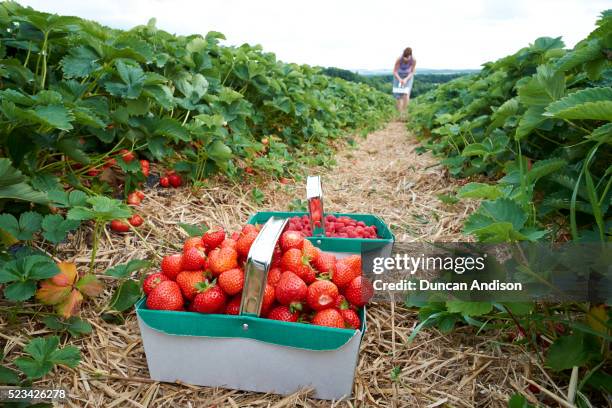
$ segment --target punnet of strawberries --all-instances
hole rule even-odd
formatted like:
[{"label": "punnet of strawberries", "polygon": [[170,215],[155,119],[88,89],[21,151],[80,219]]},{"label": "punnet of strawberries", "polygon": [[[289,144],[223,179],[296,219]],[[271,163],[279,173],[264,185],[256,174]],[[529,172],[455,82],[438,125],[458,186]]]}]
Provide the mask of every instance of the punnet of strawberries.
[{"label": "punnet of strawberries", "polygon": [[[275,247],[264,293],[261,316],[270,319],[349,329],[360,329],[361,323],[358,312],[373,296],[372,282],[362,275],[361,255],[352,255],[338,260],[333,254],[322,251],[307,240],[302,232],[286,228]],[[161,271],[148,275],[143,282],[143,289],[147,297],[146,306],[150,309],[238,315],[245,276],[244,271],[247,255],[259,232],[259,226],[247,224],[239,231],[227,236],[224,230],[218,227],[208,231],[202,236],[190,237],[184,242],[182,252],[166,255],[161,262]]]},{"label": "punnet of strawberries", "polygon": [[[332,214],[325,215],[325,235],[328,237],[349,238],[375,239],[379,238],[377,234],[377,227],[374,225],[367,226],[363,221],[359,221],[347,216],[341,216],[337,217]],[[287,229],[301,232],[306,236],[312,236],[312,228],[308,215],[290,217]]]}]

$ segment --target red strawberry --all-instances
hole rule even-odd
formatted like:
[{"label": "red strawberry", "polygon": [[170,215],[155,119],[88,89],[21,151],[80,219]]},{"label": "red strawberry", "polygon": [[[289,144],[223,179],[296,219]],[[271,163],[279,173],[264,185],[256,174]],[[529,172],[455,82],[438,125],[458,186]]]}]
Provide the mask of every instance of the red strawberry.
[{"label": "red strawberry", "polygon": [[220,245],[221,248],[225,248],[227,247],[231,248],[235,250],[236,248],[236,241],[230,238],[226,238]]},{"label": "red strawberry", "polygon": [[169,178],[167,177],[161,177],[160,180],[160,185],[165,188],[168,188],[170,185]]},{"label": "red strawberry", "polygon": [[147,296],[154,288],[158,286],[161,282],[169,280],[169,278],[163,274],[159,272],[148,275],[143,282],[143,291]]},{"label": "red strawberry", "polygon": [[268,319],[290,322],[297,322],[299,317],[299,313],[300,312],[296,311],[292,313],[289,307],[282,305],[276,307],[269,312],[267,316]]},{"label": "red strawberry", "polygon": [[172,174],[168,176],[169,183],[172,187],[176,188],[182,185],[182,179],[180,175],[176,174]]},{"label": "red strawberry", "polygon": [[209,251],[219,246],[226,239],[225,232],[220,226],[215,228],[211,229],[204,233],[201,239],[202,242],[207,251]]},{"label": "red strawberry", "polygon": [[194,247],[189,249],[183,253],[182,264],[182,270],[192,271],[201,270],[205,267],[206,255],[203,249],[198,248]]},{"label": "red strawberry", "polygon": [[334,254],[320,251],[318,257],[314,259],[311,263],[320,273],[328,274],[329,276],[333,276],[336,270],[336,266],[337,260]]},{"label": "red strawberry", "polygon": [[202,238],[198,236],[194,236],[196,237],[191,237],[185,240],[184,244],[183,245],[183,253],[185,253],[190,249],[195,248],[199,249],[203,251],[205,250],[205,247],[202,241]]},{"label": "red strawberry", "polygon": [[357,312],[351,309],[341,309],[340,312],[344,320],[346,328],[351,328],[357,330],[361,328],[361,322]]},{"label": "red strawberry", "polygon": [[269,271],[268,273],[267,282],[274,287],[278,282],[280,279],[282,273],[280,268],[274,267],[272,267]]},{"label": "red strawberry", "polygon": [[93,168],[87,171],[87,173],[88,176],[94,177],[98,176],[101,171],[102,170],[95,168]]},{"label": "red strawberry", "polygon": [[242,232],[236,243],[236,249],[240,257],[245,258],[247,257],[251,247],[256,238],[257,238],[258,232],[254,231],[251,231],[246,233]]},{"label": "red strawberry", "polygon": [[313,245],[310,241],[306,240],[304,240],[302,252],[304,257],[310,265],[314,265],[317,261],[321,251]]},{"label": "red strawberry", "polygon": [[347,309],[350,307],[349,303],[343,295],[338,295],[334,303],[333,307],[334,307],[340,310]]},{"label": "red strawberry", "polygon": [[145,198],[145,194],[141,191],[140,190],[136,190],[135,189],[134,194],[136,194],[140,200],[143,200]]},{"label": "red strawberry", "polygon": [[139,196],[139,195],[134,192],[128,194],[127,200],[127,204],[131,206],[137,206],[141,204],[141,200],[142,200]]},{"label": "red strawberry", "polygon": [[132,226],[137,227],[138,227],[144,223],[144,219],[139,215],[137,214],[133,214],[128,220],[128,221]]},{"label": "red strawberry", "polygon": [[343,318],[341,314],[337,309],[332,308],[328,308],[319,311],[315,314],[312,320],[312,324],[322,326],[341,328],[345,328],[345,323]]},{"label": "red strawberry", "polygon": [[140,160],[141,171],[145,177],[148,177],[150,172],[150,165],[148,161],[146,160]]},{"label": "red strawberry", "polygon": [[304,242],[304,237],[301,232],[295,231],[285,231],[281,236],[279,241],[281,249],[284,251],[294,248],[302,250]]},{"label": "red strawberry", "polygon": [[150,292],[147,298],[146,303],[148,309],[163,310],[181,310],[184,306],[184,300],[180,288],[177,283],[169,280],[160,283]]},{"label": "red strawberry", "polygon": [[347,285],[344,291],[344,295],[349,303],[355,306],[360,307],[364,306],[371,298],[373,296],[374,290],[371,282],[366,278],[362,276],[357,276]]},{"label": "red strawberry", "polygon": [[278,302],[287,306],[291,305],[296,307],[303,302],[306,298],[308,290],[305,282],[294,273],[289,271],[287,271],[282,274],[280,279],[275,288],[275,296]]},{"label": "red strawberry", "polygon": [[181,271],[176,277],[176,281],[180,288],[184,296],[187,300],[192,301],[198,292],[197,284],[205,281],[205,276],[203,270],[197,270],[191,271],[185,270],[187,271]]},{"label": "red strawberry", "polygon": [[218,278],[218,284],[225,293],[229,295],[234,295],[242,291],[244,284],[244,272],[238,268],[234,268],[221,273]]},{"label": "red strawberry", "polygon": [[282,257],[280,263],[280,268],[285,271],[289,271],[293,272],[307,283],[310,283],[316,279],[315,271],[310,266],[307,259],[303,255],[301,250],[293,248],[285,252]]},{"label": "red strawberry", "polygon": [[127,163],[131,162],[135,158],[135,154],[133,152],[126,150],[128,149],[123,149],[118,152],[122,154],[121,155],[124,161]]},{"label": "red strawberry", "polygon": [[115,158],[108,158],[103,166],[104,170],[105,169],[109,168],[117,164],[117,162]]},{"label": "red strawberry", "polygon": [[259,227],[253,224],[245,224],[241,230],[242,235],[243,234],[254,233],[258,233],[260,229]]},{"label": "red strawberry", "polygon": [[129,224],[121,220],[112,220],[110,224],[111,230],[115,231],[116,232],[126,232],[130,230],[130,228]]},{"label": "red strawberry", "polygon": [[342,288],[349,284],[356,276],[350,266],[345,263],[341,262],[337,262],[335,266],[335,270],[332,275],[332,281],[340,288]]},{"label": "red strawberry", "polygon": [[347,257],[340,260],[338,261],[347,265],[352,271],[354,275],[354,276],[358,276],[362,275],[362,269],[361,256],[359,255],[352,255]]},{"label": "red strawberry", "polygon": [[178,274],[182,271],[182,262],[183,254],[173,254],[164,257],[161,262],[162,273],[168,277],[169,279],[174,280]]},{"label": "red strawberry", "polygon": [[264,296],[262,301],[261,312],[262,315],[266,315],[274,303],[276,299],[275,296],[275,289],[272,285],[268,284],[267,283],[264,292]]},{"label": "red strawberry", "polygon": [[230,300],[227,304],[224,313],[230,315],[238,315],[240,311],[241,299],[241,294],[238,294],[233,297]]},{"label": "red strawberry", "polygon": [[221,288],[214,284],[208,284],[206,282],[199,287],[200,292],[195,297],[192,304],[193,310],[200,313],[219,313],[224,310],[227,297]]},{"label": "red strawberry", "polygon": [[238,267],[238,253],[233,249],[228,247],[226,248],[217,248],[211,251],[209,255],[208,268],[212,271],[214,276],[219,276],[223,272]]},{"label": "red strawberry", "polygon": [[333,283],[326,280],[317,280],[308,287],[307,305],[314,310],[321,310],[332,306],[338,296],[338,287]]}]

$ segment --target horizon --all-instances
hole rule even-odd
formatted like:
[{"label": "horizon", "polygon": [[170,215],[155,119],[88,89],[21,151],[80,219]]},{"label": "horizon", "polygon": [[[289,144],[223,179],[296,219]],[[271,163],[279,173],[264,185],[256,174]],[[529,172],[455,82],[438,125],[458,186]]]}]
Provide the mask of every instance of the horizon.
[{"label": "horizon", "polygon": [[[407,44],[413,48],[418,67],[425,66],[429,69],[480,70],[483,63],[496,60],[527,46],[539,37],[562,37],[567,48],[571,48],[594,29],[596,19],[610,4],[604,0],[594,0],[585,4],[578,0],[543,0],[534,4],[526,0],[517,0],[511,4],[502,1],[470,0],[459,5],[451,0],[440,0],[435,8],[422,1],[411,4],[404,28],[390,11],[396,4],[388,0],[373,7],[369,1],[357,1],[349,3],[314,0],[307,8],[297,9],[291,4],[267,1],[254,3],[240,0],[210,1],[205,3],[189,0],[178,1],[160,0],[116,0],[85,2],[74,0],[25,0],[18,3],[39,10],[62,15],[73,15],[92,20],[113,28],[126,29],[145,24],[152,18],[156,19],[158,28],[177,35],[204,34],[210,31],[220,31],[227,39],[220,43],[229,46],[238,46],[242,44],[261,45],[266,52],[271,52],[284,62],[339,68],[355,71],[391,69],[396,58]],[[554,19],[543,18],[552,9],[556,10]]]}]

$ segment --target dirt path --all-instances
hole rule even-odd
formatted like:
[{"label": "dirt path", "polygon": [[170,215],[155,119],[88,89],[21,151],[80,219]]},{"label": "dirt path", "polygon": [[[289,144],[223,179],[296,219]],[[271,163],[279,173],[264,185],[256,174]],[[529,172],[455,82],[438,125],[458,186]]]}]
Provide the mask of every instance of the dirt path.
[{"label": "dirt path", "polygon": [[[463,328],[446,336],[433,329],[423,330],[410,345],[406,341],[417,321],[416,312],[397,304],[374,304],[368,311],[368,330],[364,338],[356,375],[353,398],[333,405],[345,407],[362,406],[396,407],[419,406],[502,406],[513,391],[511,383],[524,384],[521,375],[528,374],[516,349],[510,365],[507,357],[508,349],[483,336],[475,337],[473,328]],[[454,191],[456,185],[428,153],[416,154],[417,142],[407,134],[404,123],[395,122],[363,139],[358,139],[355,147],[342,149],[337,158],[337,165],[330,170],[312,169],[311,173],[322,172],[326,211],[374,213],[381,216],[392,228],[398,241],[462,240],[460,229],[462,220],[474,205],[445,205],[435,196]],[[146,362],[134,313],[130,313],[123,325],[108,324],[98,318],[112,293],[110,288],[102,297],[90,302],[83,312],[94,327],[94,332],[86,338],[72,341],[82,349],[83,361],[76,370],[57,369],[56,376],[36,385],[68,388],[75,397],[67,406],[116,407],[135,406],[252,407],[330,406],[329,402],[310,399],[305,392],[286,397],[184,385],[155,383],[148,380]],[[178,222],[218,224],[230,230],[245,222],[248,216],[259,209],[286,210],[291,200],[304,198],[303,182],[297,185],[269,184],[260,188],[266,197],[260,206],[253,203],[250,193],[255,184],[230,185],[226,182],[212,183],[196,194],[186,189],[148,191],[143,210],[150,225],[142,230],[146,241],[134,236],[119,237],[107,235],[99,253],[98,271],[130,259],[163,255],[172,251],[171,247],[184,238]],[[90,237],[86,231],[80,231],[74,240],[60,248],[61,258],[85,264],[89,257]],[[6,348],[6,355],[16,345],[26,340],[23,334],[41,331],[41,324],[29,323],[22,334],[16,335]],[[0,329],[7,323],[0,321]]]}]

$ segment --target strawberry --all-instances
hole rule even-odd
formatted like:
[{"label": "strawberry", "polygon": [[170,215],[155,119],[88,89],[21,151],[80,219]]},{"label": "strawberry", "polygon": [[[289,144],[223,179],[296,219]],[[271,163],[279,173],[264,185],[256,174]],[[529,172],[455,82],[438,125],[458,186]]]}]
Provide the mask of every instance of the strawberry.
[{"label": "strawberry", "polygon": [[233,297],[230,300],[226,305],[224,313],[230,315],[238,315],[240,311],[241,299],[241,294],[238,294]]},{"label": "strawberry", "polygon": [[301,250],[293,248],[285,252],[282,257],[280,263],[280,268],[285,271],[290,271],[295,273],[299,277],[303,279],[306,283],[310,283],[316,279],[315,271],[310,266],[307,259],[303,255]]},{"label": "strawberry", "polygon": [[180,288],[183,295],[187,300],[192,301],[198,292],[197,284],[205,281],[205,276],[203,270],[198,270],[190,271],[186,270],[180,272],[176,277],[176,281]]},{"label": "strawberry", "polygon": [[319,254],[311,263],[320,273],[325,273],[333,276],[336,269],[336,264],[337,260],[335,255],[321,251]]},{"label": "strawberry", "polygon": [[148,309],[163,310],[181,310],[184,306],[184,300],[180,288],[177,283],[169,280],[159,283],[149,294],[146,301],[146,305]]},{"label": "strawberry", "polygon": [[139,190],[135,190],[134,192],[138,197],[141,201],[142,200],[145,198],[145,194],[141,191]]},{"label": "strawberry", "polygon": [[362,269],[361,256],[359,255],[352,255],[347,257],[340,260],[338,261],[347,265],[352,271],[354,275],[354,276],[358,276],[362,275]]},{"label": "strawberry", "polygon": [[263,301],[262,299],[261,313],[262,315],[266,315],[274,303],[276,299],[275,296],[275,289],[272,285],[268,284],[267,283],[264,292]]},{"label": "strawberry", "polygon": [[278,282],[280,279],[282,273],[280,268],[276,267],[273,267],[269,270],[267,278],[267,282],[274,287]]},{"label": "strawberry", "polygon": [[182,264],[182,270],[193,271],[200,270],[204,268],[206,257],[206,255],[203,249],[195,247],[192,247],[183,253]]},{"label": "strawberry", "polygon": [[162,273],[168,277],[169,279],[174,280],[178,274],[182,271],[182,262],[183,254],[173,254],[164,257],[161,262],[161,267]]},{"label": "strawberry", "polygon": [[267,318],[270,319],[288,322],[297,322],[299,317],[299,312],[297,311],[291,312],[290,308],[286,306],[282,305],[274,308],[268,313]]},{"label": "strawberry", "polygon": [[279,180],[280,183],[283,184],[288,184],[292,181],[290,179],[283,177],[282,176]]},{"label": "strawberry", "polygon": [[182,185],[182,179],[180,175],[176,174],[172,174],[168,176],[168,178],[169,182],[172,187],[176,188]]},{"label": "strawberry", "polygon": [[135,154],[132,152],[126,149],[123,149],[118,152],[122,155],[121,156],[126,163],[130,163],[135,158]]},{"label": "strawberry", "polygon": [[137,214],[133,214],[128,220],[129,224],[133,226],[134,227],[138,227],[144,223],[144,219],[139,215]]},{"label": "strawberry", "polygon": [[242,229],[241,232],[241,233],[245,234],[252,233],[257,233],[259,232],[259,228],[255,225],[251,224],[245,224]]},{"label": "strawberry", "polygon": [[110,224],[111,230],[115,231],[116,232],[126,232],[130,230],[130,228],[129,224],[121,220],[112,220]]},{"label": "strawberry", "polygon": [[314,310],[321,310],[332,306],[338,296],[338,287],[333,283],[326,280],[317,280],[308,287],[307,302],[308,306]]},{"label": "strawberry", "polygon": [[347,328],[351,328],[357,330],[361,328],[361,322],[357,312],[351,309],[341,309],[340,312],[344,320],[345,325]]},{"label": "strawberry", "polygon": [[219,246],[226,239],[225,232],[222,227],[216,227],[209,230],[204,233],[201,240],[205,248],[208,252],[213,249]]},{"label": "strawberry", "polygon": [[233,249],[228,247],[229,248],[217,248],[211,251],[209,255],[209,261],[208,268],[212,271],[214,276],[219,276],[223,272],[238,267],[238,255],[237,251]]},{"label": "strawberry", "polygon": [[345,328],[345,322],[341,314],[337,309],[331,308],[326,308],[328,309],[319,310],[314,316],[312,320],[312,324],[322,326],[341,328]]},{"label": "strawberry", "polygon": [[310,241],[306,240],[304,240],[303,244],[303,248],[302,250],[303,256],[310,265],[314,265],[318,260],[321,251],[313,245]]},{"label": "strawberry", "polygon": [[101,171],[100,169],[96,168],[91,168],[91,169],[87,171],[87,175],[93,177],[94,177],[98,176]]},{"label": "strawberry", "polygon": [[289,307],[289,305],[299,308],[301,304],[306,298],[308,290],[305,282],[294,273],[289,271],[287,271],[282,274],[280,279],[275,288],[275,296],[278,302]]},{"label": "strawberry", "polygon": [[239,268],[234,268],[221,273],[218,278],[218,284],[225,293],[229,295],[235,295],[241,291],[242,291],[244,284],[244,272]]},{"label": "strawberry", "polygon": [[282,251],[287,251],[293,248],[299,249],[301,250],[303,246],[304,242],[304,236],[300,232],[296,231],[285,231],[281,236],[279,241]]},{"label": "strawberry", "polygon": [[162,273],[158,272],[149,275],[144,279],[143,284],[143,290],[146,296],[155,288],[162,282],[170,279]]},{"label": "strawberry", "polygon": [[250,231],[245,233],[243,232],[240,236],[236,243],[236,249],[240,257],[245,258],[247,257],[251,247],[253,243],[257,237],[258,233],[257,231]]},{"label": "strawberry", "polygon": [[186,253],[189,249],[196,248],[203,251],[205,250],[205,248],[201,237],[197,236],[193,237],[191,237],[185,240],[184,244],[183,245],[183,253]]},{"label": "strawberry", "polygon": [[343,288],[351,282],[356,276],[350,266],[342,262],[337,262],[335,266],[335,270],[332,274],[332,280],[339,288]]},{"label": "strawberry", "polygon": [[221,248],[225,248],[228,247],[233,249],[236,250],[236,241],[230,238],[226,238],[220,245]]},{"label": "strawberry", "polygon": [[254,174],[254,172],[253,168],[247,166],[245,169],[245,172],[249,174]]},{"label": "strawberry", "polygon": [[213,283],[211,284],[205,282],[198,287],[199,292],[195,297],[192,303],[193,310],[200,313],[219,313],[224,310],[227,298],[227,297],[221,288]]},{"label": "strawberry", "polygon": [[339,294],[334,302],[334,303],[333,307],[340,310],[351,308],[348,302],[344,296]]},{"label": "strawberry", "polygon": [[141,204],[141,200],[142,200],[139,196],[139,195],[134,192],[128,194],[127,200],[127,204],[131,206],[137,206]]},{"label": "strawberry", "polygon": [[109,168],[117,164],[117,162],[115,158],[108,158],[103,166],[104,170],[105,169]]},{"label": "strawberry", "polygon": [[364,306],[371,298],[373,296],[374,290],[371,282],[366,278],[362,276],[357,276],[348,284],[344,290],[344,295],[349,303],[355,306],[360,307]]},{"label": "strawberry", "polygon": [[150,164],[148,160],[140,160],[141,171],[145,177],[148,177],[150,173]]},{"label": "strawberry", "polygon": [[160,185],[165,188],[168,188],[170,185],[169,178],[167,177],[161,177],[160,180]]}]

